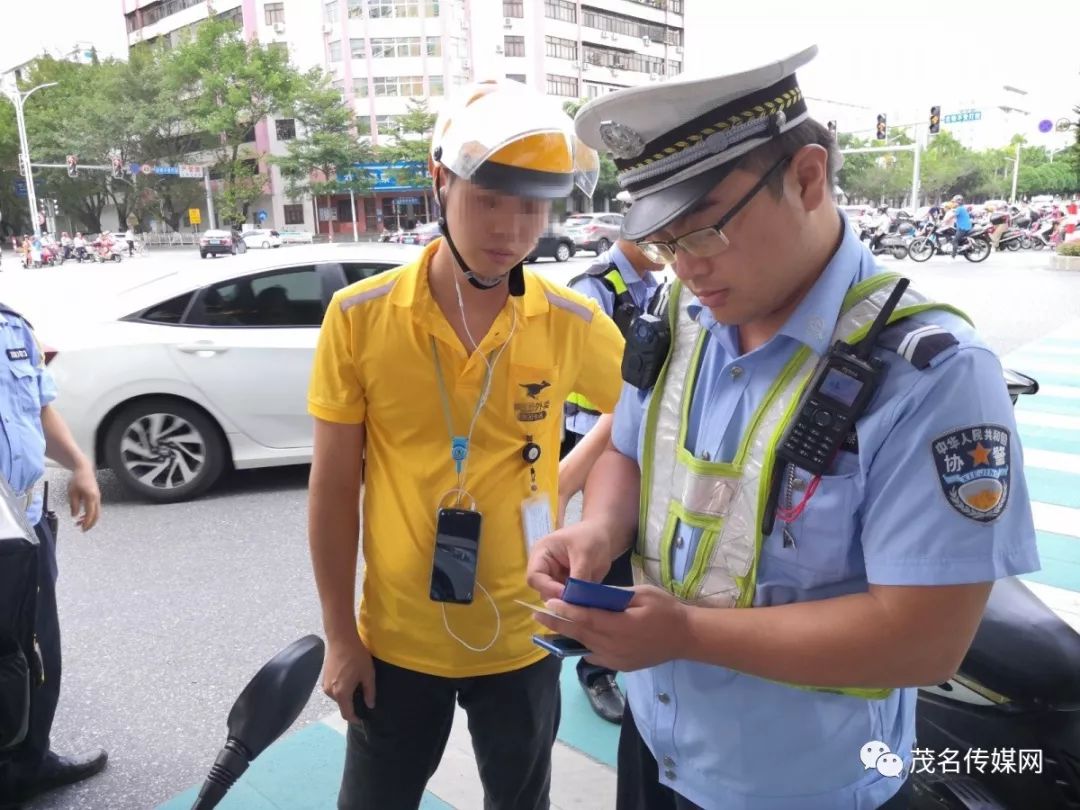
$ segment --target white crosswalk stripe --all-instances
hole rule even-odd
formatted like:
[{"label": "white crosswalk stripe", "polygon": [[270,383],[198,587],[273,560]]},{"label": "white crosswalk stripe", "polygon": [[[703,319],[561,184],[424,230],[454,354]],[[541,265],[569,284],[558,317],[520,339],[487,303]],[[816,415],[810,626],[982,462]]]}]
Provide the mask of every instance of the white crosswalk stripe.
[{"label": "white crosswalk stripe", "polygon": [[1024,449],[1023,458],[1025,469],[1032,468],[1037,468],[1072,474],[1080,475],[1080,455],[1037,449]]},{"label": "white crosswalk stripe", "polygon": [[1025,425],[1056,428],[1068,430],[1080,431],[1080,416],[1075,416],[1028,410],[1020,407],[1016,412],[1016,420],[1019,426]]},{"label": "white crosswalk stripe", "polygon": [[1036,529],[1066,536],[1080,538],[1080,509],[1064,506],[1033,501],[1032,510]]}]

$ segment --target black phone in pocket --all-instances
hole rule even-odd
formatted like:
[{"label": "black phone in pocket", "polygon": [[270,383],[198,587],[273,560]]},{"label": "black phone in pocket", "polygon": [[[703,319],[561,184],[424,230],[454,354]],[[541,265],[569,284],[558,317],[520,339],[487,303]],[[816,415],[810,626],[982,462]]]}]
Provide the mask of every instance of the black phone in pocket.
[{"label": "black phone in pocket", "polygon": [[477,511],[457,509],[439,509],[437,516],[435,547],[430,587],[430,597],[432,601],[462,604],[469,604],[473,601],[478,557],[478,550],[481,528],[481,514]]}]

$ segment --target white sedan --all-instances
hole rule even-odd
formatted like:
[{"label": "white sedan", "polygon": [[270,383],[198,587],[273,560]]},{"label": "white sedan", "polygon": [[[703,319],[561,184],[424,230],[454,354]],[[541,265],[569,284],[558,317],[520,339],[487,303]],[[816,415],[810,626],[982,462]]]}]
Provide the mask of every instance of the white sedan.
[{"label": "white sedan", "polygon": [[248,248],[258,248],[267,249],[280,247],[283,243],[278,231],[271,229],[258,229],[243,232],[242,237],[245,243]]},{"label": "white sedan", "polygon": [[282,245],[297,244],[312,244],[314,240],[313,234],[309,231],[284,229],[278,231]]},{"label": "white sedan", "polygon": [[61,393],[56,405],[83,451],[101,468],[111,468],[124,488],[148,501],[171,502],[194,498],[209,489],[227,467],[244,468],[308,463],[312,455],[313,427],[306,409],[306,393],[320,324],[331,295],[343,286],[411,261],[421,250],[417,247],[373,244],[316,246],[286,263],[250,253],[224,265],[120,269],[91,279],[61,267],[48,274],[25,274],[35,287],[8,290],[8,303],[26,313],[53,357],[48,364]]}]

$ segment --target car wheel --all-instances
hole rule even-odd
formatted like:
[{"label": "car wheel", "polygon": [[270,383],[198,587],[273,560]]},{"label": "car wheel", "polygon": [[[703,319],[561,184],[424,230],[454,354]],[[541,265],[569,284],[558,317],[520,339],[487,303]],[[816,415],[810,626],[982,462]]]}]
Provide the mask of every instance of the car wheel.
[{"label": "car wheel", "polygon": [[203,411],[181,400],[166,398],[148,398],[131,403],[116,414],[107,430],[104,449],[107,463],[127,491],[141,498],[160,503],[183,501],[200,495],[216,482],[226,466],[226,444],[218,427]]},{"label": "car wheel", "polygon": [[203,260],[204,259],[207,257],[207,253],[203,251],[200,251],[200,256]]},{"label": "car wheel", "polygon": [[557,247],[555,254],[555,259],[559,262],[566,262],[571,256],[571,252],[569,247],[566,243],[560,242]]},{"label": "car wheel", "polygon": [[234,245],[231,250],[231,254],[235,256],[236,254],[237,256],[237,249],[235,245]]},{"label": "car wheel", "polygon": [[269,249],[270,245],[268,241],[263,241],[261,244],[261,248],[265,249]]},{"label": "car wheel", "polygon": [[595,252],[597,256],[605,252],[610,248],[611,244],[606,238],[602,238],[598,241]]}]

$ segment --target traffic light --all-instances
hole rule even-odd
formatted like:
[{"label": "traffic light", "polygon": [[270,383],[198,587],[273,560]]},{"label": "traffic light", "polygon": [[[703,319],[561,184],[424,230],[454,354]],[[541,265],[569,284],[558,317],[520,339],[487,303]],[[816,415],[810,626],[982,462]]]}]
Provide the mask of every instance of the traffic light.
[{"label": "traffic light", "polygon": [[25,177],[27,174],[27,172],[22,152],[20,152],[18,158],[18,175]]},{"label": "traffic light", "polygon": [[940,130],[940,106],[932,106],[930,110],[929,129],[929,134],[938,134]]},{"label": "traffic light", "polygon": [[61,216],[61,208],[58,200],[53,200],[53,214],[54,218]]},{"label": "traffic light", "polygon": [[69,178],[78,178],[78,159],[76,155],[68,155],[66,159],[67,169],[67,174]]},{"label": "traffic light", "polygon": [[834,120],[829,120],[827,126],[830,134],[835,141],[837,134],[837,122]]},{"label": "traffic light", "polygon": [[122,179],[124,173],[122,160],[118,157],[113,157],[111,160],[111,177],[114,179]]},{"label": "traffic light", "polygon": [[887,131],[886,116],[882,114],[877,115],[876,134],[876,139],[883,141],[887,139]]}]

